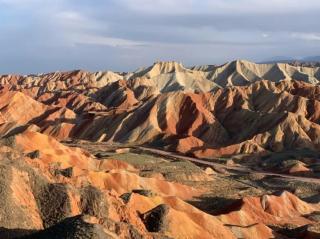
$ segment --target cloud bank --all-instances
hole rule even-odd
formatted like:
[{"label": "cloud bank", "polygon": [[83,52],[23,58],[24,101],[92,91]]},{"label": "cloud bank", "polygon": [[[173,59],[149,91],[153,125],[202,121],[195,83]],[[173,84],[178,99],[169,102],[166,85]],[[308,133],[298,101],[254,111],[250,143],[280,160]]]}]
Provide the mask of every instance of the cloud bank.
[{"label": "cloud bank", "polygon": [[316,0],[301,1],[297,0],[204,0],[200,1],[188,0],[99,0],[92,1],[81,0],[0,0],[0,44],[1,48],[0,57],[0,73],[26,73],[73,69],[101,70],[108,69],[123,71],[134,70],[137,66],[148,65],[157,60],[174,60],[183,61],[186,65],[203,64],[218,64],[232,59],[241,58],[258,61],[277,56],[299,57],[313,55],[320,55],[320,29],[318,25],[319,21],[320,1]]}]

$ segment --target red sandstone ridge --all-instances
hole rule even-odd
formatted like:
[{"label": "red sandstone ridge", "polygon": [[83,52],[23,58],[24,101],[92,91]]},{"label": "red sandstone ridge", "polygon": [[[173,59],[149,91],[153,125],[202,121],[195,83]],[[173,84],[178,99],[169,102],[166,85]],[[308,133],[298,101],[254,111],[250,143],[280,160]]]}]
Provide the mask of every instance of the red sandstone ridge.
[{"label": "red sandstone ridge", "polygon": [[[283,64],[256,64],[245,61],[234,61],[221,66],[200,66],[188,68],[177,62],[158,62],[151,66],[130,73],[71,71],[26,76],[0,75],[0,195],[2,202],[0,209],[0,238],[88,238],[260,238],[319,238],[319,184],[317,180],[320,170],[319,154],[320,146],[320,70],[316,67],[299,67]],[[225,163],[224,169],[211,164],[211,170],[184,164],[178,156],[185,155],[216,163]],[[170,151],[167,155],[144,151],[147,147]],[[91,147],[92,151],[84,149],[86,144]],[[167,170],[171,164],[175,167],[172,171]],[[178,171],[185,173],[178,177]],[[279,189],[283,193],[275,194]]]},{"label": "red sandstone ridge", "polygon": [[[25,157],[24,160],[18,158],[13,160],[11,165],[7,165],[5,159],[1,160],[2,165],[12,169],[12,190],[12,195],[17,198],[15,202],[19,210],[28,202],[28,207],[22,210],[23,216],[30,216],[36,219],[30,220],[28,226],[22,226],[24,221],[17,221],[10,226],[25,229],[43,229],[56,223],[59,218],[72,217],[81,213],[85,213],[98,218],[93,224],[99,224],[109,234],[108,224],[102,226],[102,220],[113,220],[113,224],[123,223],[122,238],[128,238],[131,228],[138,234],[144,235],[148,238],[148,232],[135,210],[126,206],[120,197],[123,194],[135,191],[149,191],[160,197],[168,196],[186,199],[202,194],[201,190],[195,189],[184,185],[151,178],[143,178],[138,175],[138,171],[130,165],[116,160],[98,160],[86,152],[78,148],[70,148],[61,144],[51,137],[35,132],[27,131],[14,137],[14,145],[18,149],[16,157]],[[56,208],[57,219],[48,218],[53,215],[44,215],[45,210],[50,210],[51,206]],[[1,150],[14,154],[15,150],[4,141],[1,146]],[[47,193],[51,197],[50,202],[40,193]],[[53,203],[56,199],[58,203],[64,203],[61,208]],[[35,180],[40,182],[36,189],[32,184]],[[103,203],[107,205],[104,213]],[[7,218],[8,224],[13,218]],[[22,156],[19,152],[26,155]]]},{"label": "red sandstone ridge", "polygon": [[[2,126],[2,135],[19,125],[34,124],[39,127],[41,132],[61,138],[77,138],[103,141],[142,144],[142,143],[168,145],[168,149],[201,157],[215,157],[238,153],[256,153],[266,151],[278,151],[296,148],[318,149],[319,143],[319,88],[316,84],[319,69],[296,68],[292,66],[280,65],[256,65],[242,60],[220,67],[197,67],[188,69],[177,63],[157,63],[151,67],[133,73],[121,74],[108,72],[104,73],[91,73],[80,71],[47,74],[34,76],[1,76],[0,85],[3,89],[2,94],[1,122],[6,122],[6,126]],[[198,88],[205,82],[221,82],[228,76],[228,83],[219,86],[230,86],[221,89],[215,84],[210,87]],[[296,75],[299,70],[304,74],[303,81],[297,81]],[[241,74],[242,80],[227,75],[233,73]],[[251,75],[246,75],[245,71],[250,69]],[[29,108],[28,112],[23,112]]]},{"label": "red sandstone ridge", "polygon": [[177,63],[157,63],[150,67],[131,73],[121,74],[109,72],[101,72],[93,73],[78,71],[27,76],[0,76],[0,98],[0,135],[7,135],[22,131],[28,128],[61,139],[83,139],[93,141],[139,145],[144,144],[155,146],[160,145],[168,150],[207,159],[219,157],[227,157],[237,154],[261,154],[286,151],[296,149],[308,149],[314,151],[319,150],[319,121],[320,113],[318,77],[319,69],[295,67],[283,64],[273,65],[258,65],[243,61],[238,61],[219,67],[205,66],[188,69]]},{"label": "red sandstone ridge", "polygon": [[[59,223],[71,223],[69,227],[73,227],[73,223],[82,223],[90,225],[109,236],[117,234],[122,238],[130,238],[133,234],[151,238],[155,235],[164,235],[175,238],[282,238],[267,225],[276,225],[281,226],[288,223],[299,226],[308,225],[315,222],[311,219],[304,217],[320,209],[320,204],[309,204],[302,201],[292,194],[285,192],[278,196],[247,197],[236,202],[225,209],[221,207],[221,213],[215,216],[207,214],[182,200],[195,196],[199,196],[202,192],[189,186],[168,182],[161,179],[139,177],[137,169],[127,164],[111,160],[97,160],[87,152],[78,148],[70,148],[63,145],[51,137],[35,132],[26,131],[10,140],[2,140],[0,151],[11,155],[11,160],[2,158],[0,162],[5,178],[7,186],[11,184],[10,189],[4,188],[7,197],[6,202],[15,206],[16,210],[15,214],[7,214],[6,221],[0,221],[1,225],[11,228],[18,228],[27,230],[40,230],[38,235],[45,234],[49,238],[50,233],[61,233],[63,226]],[[89,214],[84,219],[77,216],[81,214]],[[120,227],[122,231],[114,231],[114,227]],[[6,209],[6,205],[2,205],[0,212]],[[19,211],[19,220],[14,217]],[[55,207],[55,212],[51,211],[50,207]],[[28,217],[28,224],[24,221]],[[12,148],[14,144],[16,149]]]},{"label": "red sandstone ridge", "polygon": [[[18,80],[14,92],[7,86],[16,81],[4,79],[1,107],[2,136],[17,127],[33,124],[39,127],[41,132],[63,139],[70,138],[140,144],[144,143],[165,145],[169,150],[192,154],[198,157],[209,158],[242,153],[276,152],[296,148],[308,148],[314,150],[319,149],[319,127],[320,105],[318,99],[318,86],[309,83],[296,81],[281,81],[275,83],[267,80],[254,82],[246,86],[235,86],[222,89],[215,88],[212,92],[195,93],[187,92],[182,88],[172,86],[171,92],[166,93],[150,90],[155,86],[141,86],[131,83],[136,79],[133,74],[128,81],[122,79],[118,81],[113,80],[100,88],[94,87],[92,75],[76,73],[63,74],[41,75],[36,78]],[[42,88],[48,80],[54,85],[52,89]],[[83,82],[87,82],[89,88],[77,89]],[[155,75],[168,74],[165,68]],[[173,67],[170,75],[178,67]],[[67,87],[60,86],[67,83]],[[34,82],[30,85],[26,82]]]}]

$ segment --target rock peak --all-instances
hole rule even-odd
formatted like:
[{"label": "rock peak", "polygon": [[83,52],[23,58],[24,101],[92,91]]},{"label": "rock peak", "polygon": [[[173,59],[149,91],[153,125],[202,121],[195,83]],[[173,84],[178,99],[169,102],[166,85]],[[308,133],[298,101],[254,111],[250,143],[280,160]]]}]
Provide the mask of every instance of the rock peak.
[{"label": "rock peak", "polygon": [[175,71],[179,71],[186,70],[186,69],[182,64],[182,63],[174,61],[157,61],[153,64],[152,69],[160,71],[162,73],[166,73]]}]

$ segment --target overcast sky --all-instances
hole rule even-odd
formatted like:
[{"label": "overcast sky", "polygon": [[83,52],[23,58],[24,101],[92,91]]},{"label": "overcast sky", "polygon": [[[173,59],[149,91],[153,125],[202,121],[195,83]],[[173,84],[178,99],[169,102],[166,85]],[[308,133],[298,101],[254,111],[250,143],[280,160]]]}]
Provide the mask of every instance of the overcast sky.
[{"label": "overcast sky", "polygon": [[297,57],[320,55],[320,0],[0,0],[0,73],[35,73],[60,70],[81,69],[94,71],[99,70],[131,71],[141,66],[147,66],[158,60],[175,60],[181,62],[185,65],[208,64],[220,64],[230,60],[242,58],[255,61],[262,61],[269,58],[278,56]]}]

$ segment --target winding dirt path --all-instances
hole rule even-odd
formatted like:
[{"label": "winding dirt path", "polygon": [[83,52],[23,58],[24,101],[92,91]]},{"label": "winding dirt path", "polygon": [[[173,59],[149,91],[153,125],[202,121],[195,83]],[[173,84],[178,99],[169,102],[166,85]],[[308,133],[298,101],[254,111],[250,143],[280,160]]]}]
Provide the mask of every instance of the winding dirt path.
[{"label": "winding dirt path", "polygon": [[158,149],[151,148],[139,146],[133,148],[143,151],[148,152],[162,156],[185,160],[202,165],[209,166],[214,167],[212,168],[231,170],[244,173],[252,173],[261,174],[265,176],[274,176],[288,179],[298,181],[310,183],[315,183],[320,184],[320,179],[307,177],[303,177],[288,175],[276,173],[273,173],[265,171],[259,171],[253,170],[249,168],[241,166],[229,166],[217,163],[199,159],[187,156],[176,154],[172,152],[165,151]]}]

